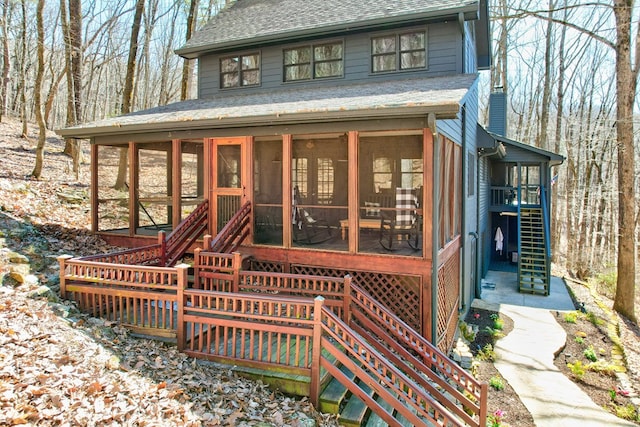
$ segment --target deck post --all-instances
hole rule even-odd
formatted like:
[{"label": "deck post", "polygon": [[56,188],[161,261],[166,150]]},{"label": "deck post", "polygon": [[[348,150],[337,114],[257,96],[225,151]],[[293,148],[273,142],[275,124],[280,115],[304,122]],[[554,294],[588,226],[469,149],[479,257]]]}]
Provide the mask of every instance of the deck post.
[{"label": "deck post", "polygon": [[200,254],[202,250],[201,248],[195,248],[194,251],[194,281],[193,288],[196,289],[201,289],[200,284],[200,262],[201,264]]},{"label": "deck post", "polygon": [[166,243],[165,232],[162,230],[158,232],[158,243],[161,247],[161,256],[160,263],[162,266],[166,266],[167,259],[166,248]]},{"label": "deck post", "polygon": [[57,258],[60,266],[59,278],[60,280],[60,294],[61,298],[66,299],[66,281],[65,277],[66,271],[66,261],[73,258],[69,255],[62,255]]},{"label": "deck post", "polygon": [[348,325],[350,325],[351,313],[351,289],[352,277],[347,274],[344,278],[344,285],[343,308],[343,321]]},{"label": "deck post", "polygon": [[479,407],[479,421],[478,426],[482,427],[486,426],[486,422],[488,414],[488,383],[483,381],[480,385],[481,389]]},{"label": "deck post", "polygon": [[321,296],[319,296],[314,299],[314,310],[313,314],[314,318],[313,327],[313,335],[311,369],[310,388],[310,400],[314,407],[319,408],[320,384],[320,375],[321,369],[320,362],[322,350],[321,346],[322,332],[322,313],[324,301],[325,299]]},{"label": "deck post", "polygon": [[180,264],[175,267],[177,275],[177,324],[176,337],[177,347],[179,351],[183,351],[186,347],[186,325],[184,321],[184,309],[185,305],[184,296],[184,290],[186,290],[188,286],[188,273],[189,265],[185,264]]},{"label": "deck post", "polygon": [[203,236],[203,247],[205,251],[209,251],[211,247],[212,236],[208,234],[207,234]]},{"label": "deck post", "polygon": [[233,252],[233,270],[232,293],[239,293],[240,271],[242,267],[242,254],[238,252]]}]

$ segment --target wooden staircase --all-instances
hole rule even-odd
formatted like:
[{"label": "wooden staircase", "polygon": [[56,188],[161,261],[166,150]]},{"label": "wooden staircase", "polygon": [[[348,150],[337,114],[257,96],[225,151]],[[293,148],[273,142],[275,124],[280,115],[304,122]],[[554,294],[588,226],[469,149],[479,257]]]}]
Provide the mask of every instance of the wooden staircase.
[{"label": "wooden staircase", "polygon": [[518,268],[519,286],[520,292],[548,295],[550,290],[550,258],[548,254],[548,234],[546,233],[545,218],[542,207],[534,206],[520,208],[519,221],[519,247]]}]

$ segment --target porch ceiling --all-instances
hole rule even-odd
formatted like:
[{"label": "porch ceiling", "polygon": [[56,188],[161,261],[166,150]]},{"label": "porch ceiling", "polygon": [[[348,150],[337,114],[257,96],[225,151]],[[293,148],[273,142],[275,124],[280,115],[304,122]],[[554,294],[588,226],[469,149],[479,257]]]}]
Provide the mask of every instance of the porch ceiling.
[{"label": "porch ceiling", "polygon": [[88,138],[99,136],[145,133],[149,132],[212,129],[283,124],[312,123],[417,116],[435,112],[437,119],[455,118],[459,111],[462,100],[477,79],[475,73],[431,78],[420,78],[315,87],[306,86],[293,89],[254,91],[248,93],[226,91],[213,98],[184,101],[107,119],[58,130],[58,134],[65,137]]}]

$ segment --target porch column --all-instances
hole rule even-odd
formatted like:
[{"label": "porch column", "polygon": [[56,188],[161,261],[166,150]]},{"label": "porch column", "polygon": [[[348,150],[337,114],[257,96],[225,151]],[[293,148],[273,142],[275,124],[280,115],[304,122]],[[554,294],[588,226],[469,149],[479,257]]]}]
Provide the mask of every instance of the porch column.
[{"label": "porch column", "polygon": [[138,153],[136,143],[130,140],[128,148],[129,170],[129,236],[134,237],[136,233],[136,229],[139,223],[139,213],[137,208],[138,204],[138,190],[139,186],[138,177]]},{"label": "porch column", "polygon": [[181,140],[175,138],[172,142],[172,157],[171,194],[171,198],[172,216],[171,214],[172,229],[175,229],[179,224],[181,220],[181,198],[182,190],[181,186],[182,172],[181,161],[182,157]]}]

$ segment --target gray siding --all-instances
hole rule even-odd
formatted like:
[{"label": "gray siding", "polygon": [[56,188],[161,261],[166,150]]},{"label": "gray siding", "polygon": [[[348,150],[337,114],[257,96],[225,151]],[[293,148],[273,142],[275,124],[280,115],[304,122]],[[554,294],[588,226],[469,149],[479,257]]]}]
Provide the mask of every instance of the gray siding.
[{"label": "gray siding", "polygon": [[465,31],[465,36],[463,72],[466,73],[473,73],[477,72],[477,60],[475,25],[475,21],[465,21],[464,25]]},{"label": "gray siding", "polygon": [[[198,64],[199,85],[198,90],[199,98],[208,98],[222,92],[230,94],[234,92],[264,91],[294,87],[302,85],[334,85],[376,80],[385,80],[421,76],[428,77],[462,73],[462,42],[457,22],[450,22],[410,28],[426,28],[428,52],[427,69],[423,70],[372,75],[370,71],[370,37],[381,32],[353,34],[342,38],[327,38],[313,41],[314,44],[335,40],[344,40],[344,76],[340,78],[283,83],[283,69],[282,48],[303,45],[301,43],[263,47],[259,50],[261,54],[261,83],[260,87],[225,89],[220,91],[219,72],[219,55],[211,55],[200,57]],[[242,51],[237,54],[248,53],[253,51]]]},{"label": "gray siding", "polygon": [[548,162],[548,157],[542,155],[522,148],[511,145],[506,145],[506,156],[500,161],[505,162],[512,162],[531,163],[535,163]]},{"label": "gray siding", "polygon": [[478,198],[479,196],[478,204],[478,226],[479,228],[478,233],[480,237],[480,243],[481,265],[479,266],[480,276],[484,277],[488,271],[491,249],[491,237],[489,231],[490,185],[490,160],[486,157],[478,157]]}]

